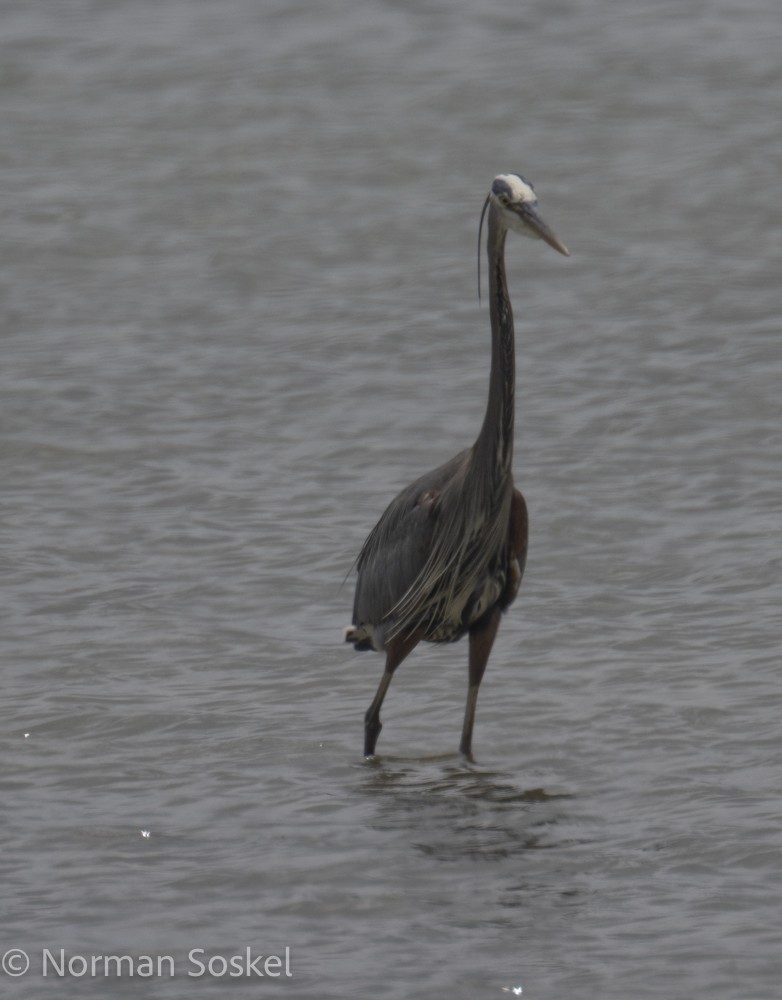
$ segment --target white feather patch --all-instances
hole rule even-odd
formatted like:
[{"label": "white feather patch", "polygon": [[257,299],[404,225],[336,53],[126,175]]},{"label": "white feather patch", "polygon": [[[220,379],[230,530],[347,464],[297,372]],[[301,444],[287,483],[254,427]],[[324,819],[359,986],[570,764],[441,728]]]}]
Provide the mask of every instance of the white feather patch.
[{"label": "white feather patch", "polygon": [[512,201],[519,203],[534,203],[538,200],[532,188],[517,175],[513,174],[499,174],[496,179],[501,181],[507,185],[511,192]]}]

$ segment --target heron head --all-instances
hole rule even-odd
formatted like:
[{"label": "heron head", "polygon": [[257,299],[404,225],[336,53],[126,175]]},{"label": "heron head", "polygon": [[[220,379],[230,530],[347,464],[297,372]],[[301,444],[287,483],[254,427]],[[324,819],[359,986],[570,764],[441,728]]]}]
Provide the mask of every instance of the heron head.
[{"label": "heron head", "polygon": [[537,197],[531,184],[518,174],[501,174],[494,178],[486,204],[494,207],[506,228],[531,238],[542,239],[563,255],[569,256],[569,251],[540,216],[537,209]]}]

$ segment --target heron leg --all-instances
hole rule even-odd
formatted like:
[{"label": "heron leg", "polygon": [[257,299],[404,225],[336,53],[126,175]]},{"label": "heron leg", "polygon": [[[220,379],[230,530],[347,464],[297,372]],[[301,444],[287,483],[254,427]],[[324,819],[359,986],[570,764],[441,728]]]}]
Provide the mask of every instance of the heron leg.
[{"label": "heron leg", "polygon": [[419,642],[421,635],[418,631],[409,636],[399,637],[390,641],[386,648],[386,660],[385,669],[375,696],[365,716],[365,726],[364,757],[374,756],[376,743],[382,727],[380,719],[380,711],[395,670]]},{"label": "heron leg", "polygon": [[500,608],[495,608],[488,618],[470,630],[469,637],[469,682],[464,721],[459,751],[466,756],[471,758],[472,736],[479,689],[497,632],[501,616]]}]

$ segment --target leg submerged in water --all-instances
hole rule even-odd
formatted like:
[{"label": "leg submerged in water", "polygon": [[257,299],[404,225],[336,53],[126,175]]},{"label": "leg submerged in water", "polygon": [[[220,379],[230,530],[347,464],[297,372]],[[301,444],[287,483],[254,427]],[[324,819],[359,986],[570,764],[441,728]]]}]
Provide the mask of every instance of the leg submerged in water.
[{"label": "leg submerged in water", "polygon": [[421,637],[418,632],[413,635],[392,640],[386,648],[386,665],[377,692],[365,716],[365,726],[364,757],[374,756],[376,743],[382,727],[380,719],[380,711],[386,694],[396,669],[409,654],[419,642]]},{"label": "leg submerged in water", "polygon": [[472,754],[472,738],[478,694],[480,686],[497,632],[501,615],[498,607],[481,625],[470,630],[469,637],[469,679],[467,699],[460,748],[460,752],[469,758]]}]

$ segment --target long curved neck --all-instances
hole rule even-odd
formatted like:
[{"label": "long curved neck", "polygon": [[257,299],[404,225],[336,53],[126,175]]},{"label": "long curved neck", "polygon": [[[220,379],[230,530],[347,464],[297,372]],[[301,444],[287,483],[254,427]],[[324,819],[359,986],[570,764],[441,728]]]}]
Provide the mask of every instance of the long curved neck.
[{"label": "long curved neck", "polygon": [[510,470],[513,450],[515,379],[515,342],[513,316],[506,278],[504,258],[505,239],[507,230],[499,218],[494,206],[490,205],[488,216],[487,250],[489,274],[489,296],[492,345],[489,396],[483,424],[475,445],[474,454],[476,462],[485,459],[490,470],[506,472]]}]

